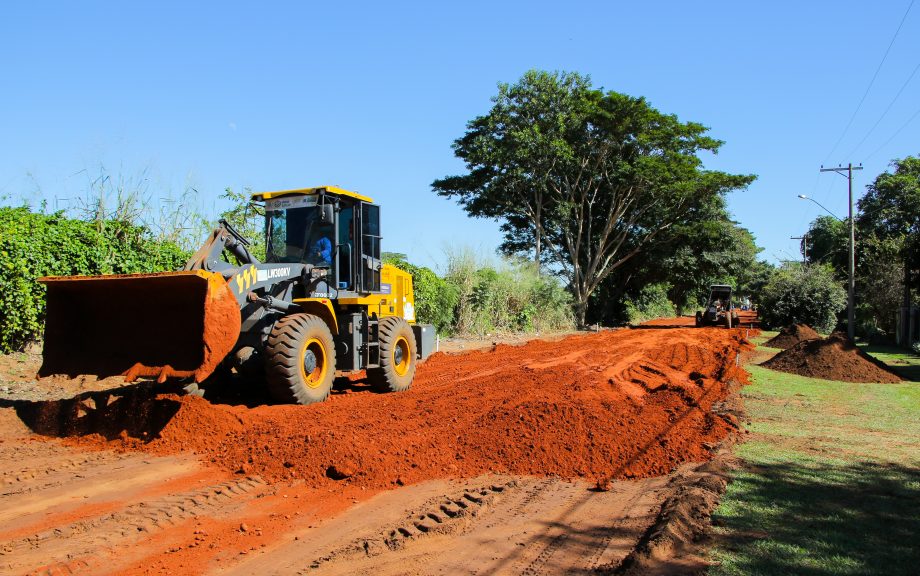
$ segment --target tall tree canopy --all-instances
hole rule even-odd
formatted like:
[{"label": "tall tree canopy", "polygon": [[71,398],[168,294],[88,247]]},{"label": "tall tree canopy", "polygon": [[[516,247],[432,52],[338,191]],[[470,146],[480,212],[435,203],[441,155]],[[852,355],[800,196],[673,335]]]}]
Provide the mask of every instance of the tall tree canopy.
[{"label": "tall tree canopy", "polygon": [[910,285],[910,275],[915,274],[920,265],[920,158],[907,157],[892,163],[893,171],[880,174],[868,188],[868,192],[858,203],[860,213],[857,222],[861,232],[872,234],[881,240],[892,240],[901,242],[900,255],[908,275],[905,280]]},{"label": "tall tree canopy", "polygon": [[[855,238],[857,331],[864,333],[873,326],[891,334],[895,327],[895,312],[899,306],[911,300],[911,292],[917,291],[920,262],[920,159],[908,157],[892,163],[892,171],[880,174],[867,188],[867,194],[859,200]],[[848,275],[849,221],[823,216],[813,221],[807,234],[809,263],[826,263],[832,265],[837,280],[844,282]]]},{"label": "tall tree canopy", "polygon": [[[857,221],[861,237],[872,240],[866,243],[882,256],[884,262],[891,262],[891,256],[896,256],[902,268],[902,303],[906,308],[911,305],[912,293],[920,284],[920,158],[910,156],[892,163],[893,171],[881,173],[868,187],[868,193],[858,202],[859,214]],[[905,322],[902,327],[903,342],[909,341],[909,324]],[[885,304],[890,307],[893,299],[889,296]],[[891,308],[887,310],[889,319]]]},{"label": "tall tree canopy", "polygon": [[466,134],[454,142],[455,154],[466,162],[467,173],[434,181],[433,188],[441,195],[455,198],[471,215],[501,219],[505,240],[501,249],[507,253],[532,253],[535,260],[563,273],[574,296],[578,321],[583,325],[590,296],[609,275],[637,255],[666,241],[671,229],[714,198],[748,185],[755,177],[705,170],[698,154],[704,150],[715,154],[723,143],[706,135],[709,129],[698,123],[680,121],[651,107],[644,98],[593,89],[588,78],[577,74],[529,71],[514,85],[500,84],[491,111],[468,122]]},{"label": "tall tree canopy", "polygon": [[802,243],[803,247],[807,247],[805,260],[809,263],[824,263],[829,264],[834,268],[836,278],[845,279],[848,272],[848,253],[849,231],[848,221],[842,221],[832,216],[825,215],[817,218],[811,223]]}]

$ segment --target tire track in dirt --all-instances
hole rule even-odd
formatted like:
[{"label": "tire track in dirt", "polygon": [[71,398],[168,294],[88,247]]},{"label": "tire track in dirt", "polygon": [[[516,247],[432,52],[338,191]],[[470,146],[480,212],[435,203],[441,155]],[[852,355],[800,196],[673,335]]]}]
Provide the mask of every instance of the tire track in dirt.
[{"label": "tire track in dirt", "polygon": [[[231,515],[239,511],[244,503],[262,493],[266,487],[265,482],[257,478],[240,478],[182,493],[133,503],[107,514],[43,530],[31,536],[0,542],[0,549],[7,562],[7,568],[13,571],[22,570],[26,572],[38,562],[59,559],[61,569],[73,570],[80,568],[94,567],[99,570],[97,552],[101,549],[116,549],[128,547],[153,533],[181,523],[189,519],[202,516]],[[77,565],[72,565],[74,556],[78,561]],[[52,563],[49,568],[52,572],[56,567]]]},{"label": "tire track in dirt", "polygon": [[622,560],[634,547],[664,499],[667,478],[615,482],[609,492],[590,490],[590,484],[557,479],[485,477],[468,481],[432,481],[381,494],[347,512],[310,529],[294,533],[297,539],[217,573],[234,575],[253,574],[378,575],[451,573],[456,574],[526,574],[589,573],[597,567]]}]

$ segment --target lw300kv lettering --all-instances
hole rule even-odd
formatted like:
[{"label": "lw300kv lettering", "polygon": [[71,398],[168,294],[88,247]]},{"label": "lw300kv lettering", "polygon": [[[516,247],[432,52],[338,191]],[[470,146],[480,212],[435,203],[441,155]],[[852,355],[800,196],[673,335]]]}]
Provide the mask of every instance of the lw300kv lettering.
[{"label": "lw300kv lettering", "polygon": [[290,276],[291,271],[291,267],[285,267],[283,268],[278,268],[262,269],[258,270],[258,282],[261,282],[276,278],[284,278]]}]

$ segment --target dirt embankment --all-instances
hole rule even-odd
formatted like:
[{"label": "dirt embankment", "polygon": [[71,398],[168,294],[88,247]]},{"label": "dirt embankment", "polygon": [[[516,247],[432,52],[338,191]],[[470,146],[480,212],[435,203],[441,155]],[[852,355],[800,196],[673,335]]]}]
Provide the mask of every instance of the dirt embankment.
[{"label": "dirt embankment", "polygon": [[784,328],[774,337],[763,344],[768,347],[783,349],[787,349],[803,341],[821,339],[821,335],[806,324],[793,324]]},{"label": "dirt embankment", "polygon": [[[675,328],[672,320],[645,327],[495,348],[455,356],[440,354],[420,367],[413,389],[403,394],[375,394],[363,381],[339,381],[330,401],[308,407],[259,405],[259,394],[229,392],[209,401],[163,393],[163,388],[149,383],[98,392],[79,384],[80,395],[70,400],[6,401],[0,413],[0,459],[4,532],[0,537],[0,563],[8,573],[163,574],[176,573],[285,574],[310,570],[316,574],[497,573],[647,573],[680,565],[685,573],[706,565],[694,546],[717,495],[699,464],[733,429],[739,416],[725,401],[747,376],[738,366],[738,352],[748,349],[743,330]],[[29,430],[66,440],[38,441]]]},{"label": "dirt embankment", "polygon": [[771,369],[805,376],[830,380],[859,383],[896,383],[901,381],[901,377],[889,371],[886,367],[851,344],[845,335],[836,333],[825,339],[807,340],[798,343],[761,364]]},{"label": "dirt embankment", "polygon": [[[434,355],[420,368],[411,392],[403,394],[375,394],[358,381],[325,403],[311,406],[263,406],[255,408],[212,404],[196,397],[158,396],[145,401],[125,397],[84,400],[76,408],[66,402],[49,404],[31,418],[49,434],[83,434],[74,441],[84,445],[112,446],[170,454],[190,451],[230,471],[260,475],[271,480],[302,479],[314,487],[341,480],[368,487],[385,487],[444,477],[470,477],[489,472],[593,479],[647,477],[668,473],[681,463],[709,458],[709,449],[734,427],[730,421],[711,412],[712,405],[727,396],[727,382],[746,378],[736,363],[737,350],[746,347],[741,332],[719,329],[663,330],[648,328],[574,336],[555,342],[534,341],[519,347],[503,345],[458,356]],[[99,434],[75,421],[95,421]]]}]

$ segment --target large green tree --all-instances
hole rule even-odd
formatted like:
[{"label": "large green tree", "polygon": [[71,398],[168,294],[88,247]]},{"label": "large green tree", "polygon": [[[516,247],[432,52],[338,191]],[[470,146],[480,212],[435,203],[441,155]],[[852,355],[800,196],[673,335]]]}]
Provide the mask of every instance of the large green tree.
[{"label": "large green tree", "polygon": [[805,250],[806,261],[810,263],[821,263],[830,264],[833,268],[837,277],[841,279],[845,278],[848,272],[848,253],[849,231],[848,221],[842,221],[832,216],[820,216],[811,223],[808,231],[805,235],[802,245]]},{"label": "large green tree", "polygon": [[563,273],[575,300],[577,322],[584,324],[590,296],[609,275],[637,255],[667,241],[670,230],[711,199],[747,185],[755,177],[705,170],[698,155],[701,151],[716,153],[723,142],[707,136],[707,128],[695,122],[683,122],[650,106],[644,98],[593,89],[588,78],[577,74],[529,71],[515,85],[500,85],[491,111],[469,122],[466,134],[453,143],[456,155],[465,161],[468,173],[435,181],[432,186],[440,195],[456,198],[471,215],[501,219],[505,240],[502,249],[507,253],[532,252],[537,261]]},{"label": "large green tree", "polygon": [[573,156],[572,142],[578,137],[577,131],[584,126],[596,94],[590,87],[589,79],[577,74],[528,71],[516,85],[500,83],[490,113],[475,118],[468,123],[466,133],[452,144],[455,154],[466,162],[467,173],[436,180],[432,186],[440,195],[455,198],[471,216],[500,219],[505,236],[504,253],[532,252],[537,264],[543,261],[544,224],[554,206],[549,180],[560,166],[560,161]]},{"label": "large green tree", "polygon": [[920,267],[920,158],[910,156],[892,163],[893,170],[880,174],[868,188],[867,193],[858,203],[860,213],[857,221],[861,234],[872,237],[876,244],[896,253],[902,269],[902,283],[903,305],[910,306],[912,288],[916,289]]}]

